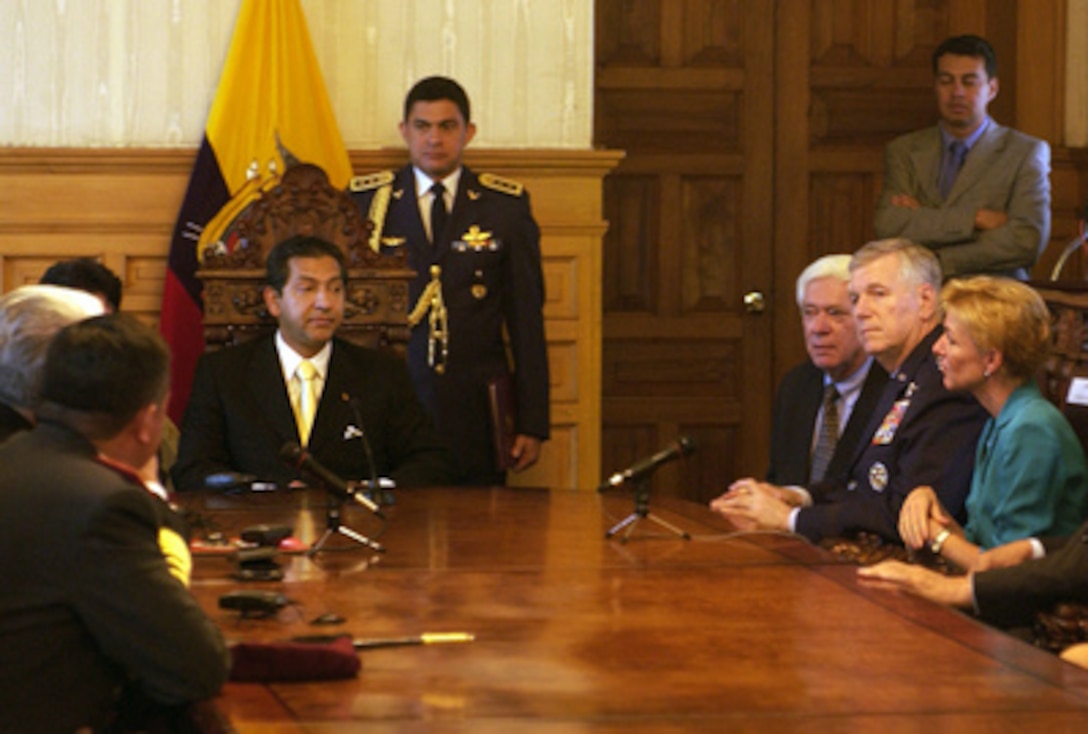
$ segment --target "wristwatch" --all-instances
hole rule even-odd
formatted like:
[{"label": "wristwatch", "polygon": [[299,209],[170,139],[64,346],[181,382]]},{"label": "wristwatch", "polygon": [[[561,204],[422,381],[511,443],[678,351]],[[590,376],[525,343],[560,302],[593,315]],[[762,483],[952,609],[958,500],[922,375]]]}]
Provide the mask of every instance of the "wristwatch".
[{"label": "wristwatch", "polygon": [[942,548],[948,538],[951,534],[951,531],[946,528],[941,530],[934,538],[929,547],[932,554],[939,556]]}]

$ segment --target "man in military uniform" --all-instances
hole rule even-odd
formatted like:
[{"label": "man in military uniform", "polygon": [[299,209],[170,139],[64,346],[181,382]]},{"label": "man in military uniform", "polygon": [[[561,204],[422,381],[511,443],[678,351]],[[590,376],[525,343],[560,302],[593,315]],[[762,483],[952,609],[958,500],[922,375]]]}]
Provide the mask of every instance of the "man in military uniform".
[{"label": "man in military uniform", "polygon": [[946,389],[931,348],[942,332],[938,302],[941,272],[936,256],[924,247],[900,238],[869,243],[853,255],[849,290],[862,347],[888,372],[889,378],[873,412],[873,416],[845,476],[829,477],[806,488],[774,486],[748,478],[735,481],[726,493],[712,502],[711,507],[740,526],[794,531],[812,540],[867,531],[899,543],[898,515],[907,494],[917,486],[932,485],[944,507],[962,520],[973,469],[976,442],[988,415],[970,394]]},{"label": "man in military uniform", "polygon": [[[475,134],[466,93],[453,79],[431,76],[418,82],[407,95],[399,130],[408,148],[411,163],[395,173],[390,171],[354,178],[350,189],[364,216],[374,222],[371,244],[376,248],[407,248],[410,265],[418,272],[410,288],[412,330],[408,348],[408,365],[418,395],[456,459],[464,481],[473,484],[504,484],[506,468],[519,472],[538,461],[541,442],[549,437],[548,370],[542,311],[544,294],[538,227],[531,214],[528,195],[520,184],[485,173],[478,174],[462,165],[463,150]],[[509,340],[510,366],[504,329]]]}]

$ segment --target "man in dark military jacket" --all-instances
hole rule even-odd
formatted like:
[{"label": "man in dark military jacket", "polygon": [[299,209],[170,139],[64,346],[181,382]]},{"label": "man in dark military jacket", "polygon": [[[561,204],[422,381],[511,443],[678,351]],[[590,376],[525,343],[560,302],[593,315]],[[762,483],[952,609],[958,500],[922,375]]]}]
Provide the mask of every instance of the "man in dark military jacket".
[{"label": "man in dark military jacket", "polygon": [[466,93],[453,79],[431,76],[418,82],[406,97],[400,131],[408,147],[411,163],[401,169],[354,178],[350,189],[361,210],[375,225],[371,240],[373,248],[407,248],[409,263],[418,273],[410,288],[412,330],[408,350],[408,363],[416,391],[458,463],[464,482],[476,484],[503,484],[507,467],[518,472],[537,462],[541,443],[549,437],[548,370],[542,311],[544,291],[538,228],[531,214],[528,194],[520,184],[485,173],[478,174],[462,165],[463,150],[475,134]]},{"label": "man in dark military jacket", "polygon": [[748,478],[735,481],[726,493],[711,503],[712,508],[741,526],[795,531],[813,540],[867,531],[899,543],[897,524],[900,509],[908,493],[919,485],[933,486],[943,506],[961,520],[973,470],[976,441],[988,414],[968,392],[946,390],[931,348],[941,333],[938,293],[941,281],[940,266],[932,252],[905,239],[873,241],[860,249],[852,258],[850,293],[862,346],[890,375],[865,434],[870,437],[858,447],[846,478],[834,477],[807,487],[778,487]]}]

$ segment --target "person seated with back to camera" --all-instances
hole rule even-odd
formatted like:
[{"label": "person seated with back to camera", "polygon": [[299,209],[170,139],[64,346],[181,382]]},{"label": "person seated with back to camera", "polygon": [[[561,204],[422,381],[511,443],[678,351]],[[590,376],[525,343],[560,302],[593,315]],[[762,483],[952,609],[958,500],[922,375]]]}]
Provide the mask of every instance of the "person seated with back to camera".
[{"label": "person seated with back to camera", "polygon": [[49,343],[59,330],[71,323],[104,313],[103,305],[97,298],[83,291],[51,285],[23,285],[0,297],[0,443],[19,432],[32,429],[35,419],[35,407],[38,402],[42,370]]},{"label": "person seated with back to camera", "polygon": [[[178,457],[172,472],[177,490],[204,488],[208,476],[224,473],[244,474],[285,487],[301,484],[300,468],[287,464],[280,451],[289,442],[303,447],[318,463],[345,480],[365,480],[374,475],[392,478],[398,486],[431,486],[451,483],[455,477],[453,465],[415,394],[404,361],[395,355],[355,345],[335,335],[344,318],[346,271],[345,255],[337,245],[312,236],[295,236],[276,245],[268,255],[264,303],[279,325],[276,333],[202,356],[197,365],[189,402],[182,421]],[[304,410],[309,399],[315,402],[314,410]]]},{"label": "person seated with back to camera", "polygon": [[[91,257],[79,257],[70,259],[58,260],[48,267],[39,279],[39,283],[60,286],[89,293],[101,301],[106,313],[120,313],[123,294],[123,283],[119,276],[104,264]],[[164,424],[162,439],[159,450],[159,461],[160,481],[168,490],[173,491],[173,485],[169,473],[176,458],[179,439],[179,429],[168,416]]]},{"label": "person seated with back to camera", "polygon": [[991,416],[985,425],[976,450],[975,469],[966,503],[967,523],[961,527],[942,506],[932,488],[924,485],[910,492],[899,517],[899,531],[908,548],[928,548],[962,569],[972,569],[983,550],[1031,536],[1069,536],[1088,514],[1088,478],[1082,446],[1064,415],[1040,393],[1034,377],[1049,350],[1049,313],[1042,298],[1031,287],[1007,278],[979,276],[950,282],[941,291],[945,331],[933,348],[947,389],[966,390],[972,393]]},{"label": "person seated with back to camera", "polygon": [[169,390],[169,350],[159,334],[130,316],[110,315],[77,321],[60,330],[50,342],[41,380],[36,425],[0,445],[0,608],[0,732],[159,731],[147,722],[185,721],[188,707],[217,695],[228,674],[229,656],[222,635],[188,590],[192,563],[185,522],[156,487],[157,455]]}]

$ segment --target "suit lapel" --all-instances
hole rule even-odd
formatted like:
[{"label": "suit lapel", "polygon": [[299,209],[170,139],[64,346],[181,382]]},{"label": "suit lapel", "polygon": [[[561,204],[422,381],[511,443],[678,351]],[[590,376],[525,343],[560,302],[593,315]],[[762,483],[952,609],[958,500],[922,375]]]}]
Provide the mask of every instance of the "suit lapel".
[{"label": "suit lapel", "polygon": [[393,185],[393,192],[386,220],[400,223],[399,235],[405,237],[413,265],[421,272],[425,272],[427,267],[419,267],[418,264],[430,264],[432,254],[429,241],[421,218],[415,184],[415,179],[412,167],[408,165],[399,171]]},{"label": "suit lapel", "polygon": [[[870,425],[870,416],[874,415],[877,402],[882,396],[887,379],[886,372],[874,360],[870,368],[846,426],[840,438],[840,445],[862,447],[866,444],[864,440],[872,434],[864,435],[863,431]],[[845,473],[858,455],[856,448],[849,457],[843,452],[836,451],[827,469],[827,475],[832,477],[836,473]]]},{"label": "suit lapel", "polygon": [[963,192],[972,189],[983,177],[992,162],[999,159],[1000,154],[1006,143],[1004,129],[992,120],[987,128],[968,154],[964,164],[956,178],[949,194],[949,201],[953,201]]},{"label": "suit lapel", "polygon": [[795,423],[798,427],[800,434],[798,438],[801,446],[812,447],[816,419],[820,409],[823,397],[824,381],[824,374],[820,369],[810,362],[811,370],[808,375],[804,388],[795,406],[799,418]]},{"label": "suit lapel", "polygon": [[274,337],[269,337],[254,351],[252,361],[248,370],[249,378],[247,384],[256,405],[260,406],[270,427],[283,442],[298,440],[297,430],[278,356],[274,344]]},{"label": "suit lapel", "polygon": [[938,185],[938,180],[942,153],[941,139],[939,128],[934,127],[911,152],[912,163],[917,176],[919,185],[924,192],[927,199],[936,202],[942,201]]}]

